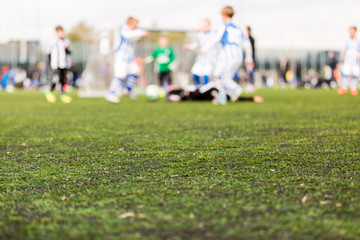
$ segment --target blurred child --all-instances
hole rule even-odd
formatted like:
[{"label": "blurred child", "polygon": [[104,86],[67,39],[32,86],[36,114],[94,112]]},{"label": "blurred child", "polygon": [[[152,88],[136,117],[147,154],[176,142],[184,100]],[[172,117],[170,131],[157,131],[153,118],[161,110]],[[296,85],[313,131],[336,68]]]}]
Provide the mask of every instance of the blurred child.
[{"label": "blurred child", "polygon": [[8,66],[4,66],[2,70],[2,76],[0,78],[1,85],[1,89],[6,90],[9,78],[9,72],[10,70]]},{"label": "blurred child", "polygon": [[255,92],[255,84],[254,77],[255,59],[255,40],[253,36],[252,35],[252,31],[250,26],[248,26],[246,27],[247,35],[251,44],[252,50],[252,58],[254,65],[249,68],[246,68],[247,71],[249,75],[249,83],[246,90],[248,92]]},{"label": "blurred child", "polygon": [[[193,85],[188,86],[182,89],[176,89],[169,92],[169,101],[173,102],[188,101],[186,100],[195,101],[212,101],[214,105],[219,103],[217,97],[219,93],[220,90],[218,86],[213,82],[211,82],[207,84],[200,87]],[[254,96],[252,97],[239,97],[237,101],[248,101],[258,103],[263,103],[265,99],[259,96]],[[231,96],[225,96],[230,99]]]},{"label": "blurred child", "polygon": [[150,56],[145,59],[145,63],[147,64],[155,60],[157,65],[156,66],[156,70],[158,71],[159,81],[160,86],[162,86],[167,93],[169,91],[169,87],[172,83],[171,75],[171,71],[174,70],[175,66],[175,56],[173,48],[169,45],[169,38],[166,36],[161,36],[159,39],[159,44],[154,50],[151,56]]},{"label": "blurred child", "polygon": [[[215,46],[204,54],[197,57],[191,71],[195,84],[199,87],[203,86],[210,82],[210,79],[216,62],[217,54],[217,46]],[[206,43],[210,40],[215,37],[214,32],[210,30],[211,24],[209,19],[203,19],[201,23],[201,27],[197,34],[195,42],[184,46],[185,50],[191,50],[200,49],[205,46]]]},{"label": "blurred child", "polygon": [[67,76],[67,71],[70,67],[70,57],[71,53],[70,46],[70,42],[65,38],[65,34],[64,30],[62,26],[57,26],[55,29],[57,37],[55,39],[51,44],[50,49],[50,66],[53,72],[53,77],[50,88],[50,92],[46,92],[46,98],[48,102],[52,103],[56,102],[56,98],[52,91],[55,89],[57,83],[61,83],[61,88],[60,99],[65,103],[69,103],[72,101],[71,97],[65,94],[65,87],[67,83],[66,74]]},{"label": "blurred child", "polygon": [[246,66],[249,69],[253,68],[254,64],[253,65],[251,44],[248,38],[241,29],[232,23],[232,18],[234,14],[233,8],[229,6],[222,9],[221,13],[224,24],[218,30],[214,39],[204,46],[199,52],[199,54],[204,54],[217,44],[221,43],[218,62],[215,71],[215,76],[219,77],[221,81],[221,90],[219,93],[219,104],[226,104],[227,102],[226,94],[231,95],[231,100],[236,101],[243,91],[241,86],[240,86],[232,79],[240,65],[241,66],[243,58],[243,47],[245,50],[246,56],[245,60]]},{"label": "blurred child", "polygon": [[39,72],[35,65],[33,64],[29,64],[27,72],[27,78],[26,85],[24,81],[24,88],[27,89],[34,91],[39,87]]},{"label": "blurred child", "polygon": [[357,28],[353,25],[349,30],[350,37],[346,43],[345,50],[342,54],[342,59],[344,62],[343,74],[344,74],[341,85],[337,92],[340,95],[344,95],[347,91],[349,83],[349,79],[353,80],[352,81],[350,89],[350,93],[355,96],[358,95],[358,79],[360,75],[360,41],[356,36]]},{"label": "blurred child", "polygon": [[139,21],[133,17],[129,17],[125,25],[120,28],[120,42],[117,46],[114,58],[114,78],[110,85],[109,92],[105,98],[108,102],[117,103],[121,102],[116,93],[120,85],[126,88],[132,98],[135,98],[135,93],[136,92],[132,91],[139,77],[140,73],[140,69],[139,65],[136,61],[135,52],[135,42],[140,39],[145,37],[149,34],[147,32],[139,29],[137,29]]}]

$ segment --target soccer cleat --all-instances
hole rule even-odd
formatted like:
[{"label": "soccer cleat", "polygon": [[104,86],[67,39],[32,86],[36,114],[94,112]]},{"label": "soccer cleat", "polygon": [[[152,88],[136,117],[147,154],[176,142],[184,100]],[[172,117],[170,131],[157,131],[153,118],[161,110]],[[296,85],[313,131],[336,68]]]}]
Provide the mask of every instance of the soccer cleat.
[{"label": "soccer cleat", "polygon": [[60,98],[63,103],[67,104],[71,102],[72,102],[72,98],[71,97],[66,95],[62,95]]},{"label": "soccer cleat", "polygon": [[351,95],[356,96],[358,95],[358,90],[356,89],[350,89],[350,91]]},{"label": "soccer cleat", "polygon": [[222,105],[226,105],[227,103],[227,97],[225,96],[220,96],[218,99],[219,103]]},{"label": "soccer cleat", "polygon": [[341,87],[337,90],[337,92],[339,95],[343,95],[347,93],[347,90]]},{"label": "soccer cleat", "polygon": [[116,104],[120,102],[120,99],[114,94],[109,94],[107,95],[106,95],[105,99],[109,102],[114,103]]},{"label": "soccer cleat", "polygon": [[170,102],[174,102],[177,103],[181,101],[181,97],[178,95],[169,95],[168,99]]},{"label": "soccer cleat", "polygon": [[212,100],[212,104],[216,105],[220,104],[221,105],[226,105],[227,103],[227,97],[225,96],[220,96],[218,95],[217,97]]},{"label": "soccer cleat", "polygon": [[232,96],[231,97],[231,101],[233,102],[237,101],[240,96],[242,93],[243,92],[242,87],[238,86],[234,91]]},{"label": "soccer cleat", "polygon": [[45,93],[46,100],[50,103],[55,103],[56,101],[57,100],[55,95],[51,92],[46,92],[48,93]]}]

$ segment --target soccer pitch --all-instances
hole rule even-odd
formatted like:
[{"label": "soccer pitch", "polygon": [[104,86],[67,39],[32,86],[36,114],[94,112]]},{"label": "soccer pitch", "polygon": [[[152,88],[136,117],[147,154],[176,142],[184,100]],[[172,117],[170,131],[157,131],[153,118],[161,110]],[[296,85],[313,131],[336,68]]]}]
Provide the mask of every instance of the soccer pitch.
[{"label": "soccer pitch", "polygon": [[338,96],[335,91],[275,90],[262,89],[257,92],[266,99],[264,105],[245,102],[234,103],[223,106],[215,106],[210,103],[188,102],[173,104],[162,101],[150,103],[143,98],[133,101],[123,98],[119,105],[108,104],[104,99],[80,99],[75,96],[72,104],[48,104],[42,93],[19,92],[12,94],[0,92],[0,191],[0,239],[360,239],[360,98],[349,95]]}]

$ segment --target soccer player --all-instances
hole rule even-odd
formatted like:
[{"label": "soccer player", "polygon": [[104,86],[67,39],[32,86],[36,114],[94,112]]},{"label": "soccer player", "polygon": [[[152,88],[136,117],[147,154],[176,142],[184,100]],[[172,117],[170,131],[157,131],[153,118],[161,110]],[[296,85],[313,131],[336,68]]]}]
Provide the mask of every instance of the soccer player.
[{"label": "soccer player", "polygon": [[119,86],[120,85],[126,88],[133,99],[135,98],[133,89],[139,77],[140,73],[140,68],[136,58],[134,50],[136,41],[147,36],[148,32],[138,29],[137,29],[139,21],[133,17],[129,17],[125,25],[120,28],[120,42],[117,46],[114,58],[114,78],[110,85],[109,91],[105,98],[108,101],[114,103],[119,103],[120,101],[119,97],[115,94]]},{"label": "soccer player", "polygon": [[226,104],[227,102],[226,94],[231,95],[231,101],[236,101],[243,91],[241,86],[236,83],[233,78],[238,68],[241,66],[243,58],[243,47],[245,50],[245,63],[247,68],[253,68],[254,64],[253,65],[251,44],[248,38],[240,28],[233,24],[232,19],[235,13],[232,7],[228,6],[222,9],[221,13],[224,24],[218,30],[214,39],[204,46],[199,52],[199,54],[204,54],[217,44],[221,43],[218,62],[215,71],[215,76],[219,77],[221,81],[221,90],[219,93],[219,104]]},{"label": "soccer player", "polygon": [[[246,67],[246,70],[249,75],[249,82],[246,87],[245,91],[248,92],[255,92],[256,89],[255,88],[254,76],[255,62],[255,40],[252,35],[251,32],[251,28],[252,27],[248,26],[246,28],[247,35],[251,44],[252,50],[252,58],[254,65],[250,68]],[[234,76],[233,79],[237,82],[239,83],[241,79],[240,78],[239,72],[237,71]]]},{"label": "soccer player", "polygon": [[56,103],[56,98],[53,92],[58,82],[61,84],[61,88],[60,99],[65,103],[70,103],[73,99],[65,94],[65,87],[67,83],[67,79],[66,77],[67,71],[70,67],[70,57],[71,53],[70,46],[70,42],[65,38],[65,34],[64,30],[62,26],[57,26],[55,29],[56,34],[56,38],[52,42],[50,48],[49,58],[50,62],[50,66],[53,72],[53,77],[50,88],[50,91],[45,93],[46,98],[48,102],[52,103]]},{"label": "soccer player", "polygon": [[159,39],[159,44],[154,50],[151,56],[150,56],[145,59],[145,63],[147,64],[153,62],[151,61],[156,61],[156,69],[158,73],[160,86],[163,87],[166,92],[166,94],[169,90],[169,85],[170,87],[172,83],[171,74],[172,70],[174,70],[176,57],[173,49],[169,44],[169,38],[166,36],[161,36]]},{"label": "soccer player", "polygon": [[0,74],[0,84],[1,82],[0,87],[1,85],[0,89],[1,91],[1,89],[6,90],[9,78],[9,74],[10,70],[8,66],[4,66],[2,69],[2,77]]},{"label": "soccer player", "polygon": [[254,74],[255,62],[255,40],[252,35],[251,28],[252,27],[248,26],[246,27],[247,33],[247,35],[251,44],[252,50],[252,58],[254,65],[250,68],[246,68],[247,71],[249,75],[250,84],[247,87],[247,92],[254,92],[255,90]]},{"label": "soccer player", "polygon": [[332,83],[336,84],[336,80],[335,76],[336,68],[337,70],[338,61],[336,57],[334,52],[333,51],[329,51],[328,54],[328,60],[327,65],[331,67],[332,73]]},{"label": "soccer player", "polygon": [[[199,87],[203,86],[210,82],[210,78],[213,72],[214,67],[216,63],[217,55],[217,46],[215,46],[202,55],[198,55],[193,66],[191,71],[195,84]],[[210,30],[211,24],[210,20],[206,18],[202,20],[200,29],[197,34],[196,39],[193,43],[184,46],[185,50],[193,50],[200,49],[205,46],[206,43],[214,37],[214,32]]]},{"label": "soccer player", "polygon": [[349,30],[350,36],[346,43],[345,50],[342,54],[342,59],[344,62],[343,72],[344,76],[342,80],[341,86],[337,92],[340,95],[344,95],[347,91],[349,83],[349,79],[352,79],[350,90],[350,92],[353,96],[358,95],[358,79],[360,75],[360,41],[356,36],[357,28],[353,25]]},{"label": "soccer player", "polygon": [[[217,97],[220,91],[219,86],[217,85],[213,82],[209,82],[209,83],[200,87],[198,87],[194,85],[190,85],[186,87],[183,89],[179,89],[173,90],[169,92],[169,101],[173,102],[188,101],[188,100],[193,101],[212,101],[214,105],[215,104],[218,104],[218,99]],[[265,99],[259,96],[255,96],[253,97],[240,97],[236,100],[239,101],[248,101],[258,103],[263,103]],[[230,99],[231,96],[225,96]]]}]

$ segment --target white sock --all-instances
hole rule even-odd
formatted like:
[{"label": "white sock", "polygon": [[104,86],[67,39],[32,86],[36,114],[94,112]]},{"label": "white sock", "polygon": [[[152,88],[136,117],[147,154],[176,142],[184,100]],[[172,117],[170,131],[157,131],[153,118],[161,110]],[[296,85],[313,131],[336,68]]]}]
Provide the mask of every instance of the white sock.
[{"label": "white sock", "polygon": [[358,87],[358,77],[352,77],[352,81],[351,88],[352,90],[356,90]]}]

